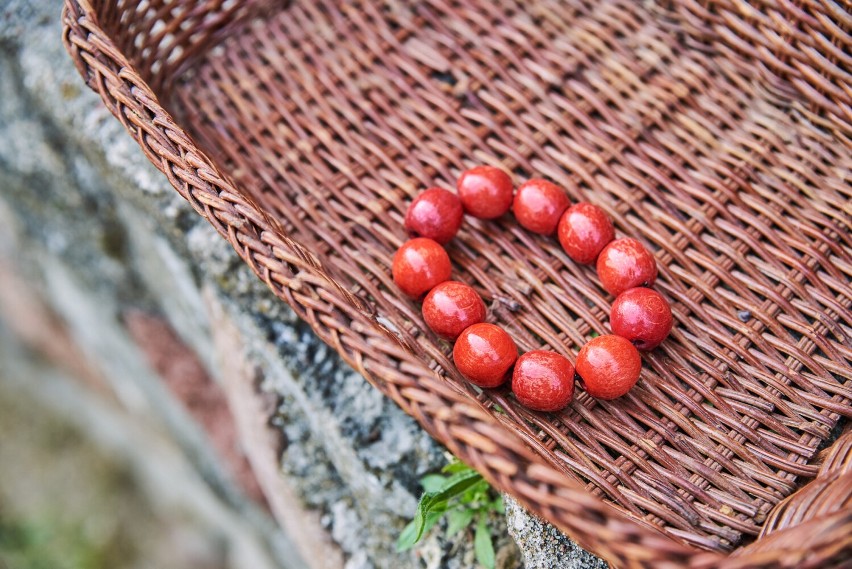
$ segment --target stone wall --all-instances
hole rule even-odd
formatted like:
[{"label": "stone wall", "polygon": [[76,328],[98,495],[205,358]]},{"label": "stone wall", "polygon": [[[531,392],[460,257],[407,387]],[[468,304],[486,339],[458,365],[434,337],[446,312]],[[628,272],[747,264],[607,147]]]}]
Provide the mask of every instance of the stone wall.
[{"label": "stone wall", "polygon": [[[59,1],[32,2],[9,0],[0,8],[0,279],[0,330],[6,348],[0,354],[0,398],[28,400],[34,413],[51,414],[97,447],[96,452],[129,466],[150,503],[170,502],[229,553],[229,567],[474,567],[471,535],[463,533],[449,540],[438,529],[411,552],[397,553],[393,544],[415,509],[420,477],[441,467],[448,460],[443,451],[418,425],[347,366],[255,278],[223,240],[177,195],[78,77],[60,43]],[[528,567],[593,567],[597,564],[557,533],[545,540],[541,524],[512,504],[510,528],[523,545]],[[499,567],[520,566],[518,553],[501,519],[495,526]]]}]

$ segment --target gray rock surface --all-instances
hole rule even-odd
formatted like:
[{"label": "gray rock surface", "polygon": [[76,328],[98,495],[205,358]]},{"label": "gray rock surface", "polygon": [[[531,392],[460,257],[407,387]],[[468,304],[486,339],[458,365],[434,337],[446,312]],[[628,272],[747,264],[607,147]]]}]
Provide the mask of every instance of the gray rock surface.
[{"label": "gray rock surface", "polygon": [[[163,314],[214,376],[218,373],[210,319],[202,291],[209,292],[235,325],[262,390],[280,402],[269,421],[284,435],[280,463],[282,473],[306,507],[319,511],[322,524],[345,555],[347,567],[473,567],[475,563],[469,534],[446,540],[439,525],[416,549],[402,554],[395,552],[396,537],[415,511],[420,477],[446,463],[441,449],[416,423],[354,372],[250,272],[226,242],[177,195],[94,94],[85,87],[60,43],[59,0],[27,1],[9,0],[0,7],[0,210],[5,242],[19,244],[6,250],[7,257],[67,324],[89,359],[94,361],[125,408],[162,423],[224,505],[250,520],[258,539],[286,567],[288,542],[268,529],[264,516],[238,492],[200,429],[160,383],[125,330],[121,315],[130,307]],[[544,565],[550,545],[533,554],[536,541],[523,537],[529,567],[580,567],[586,565],[561,565],[574,550],[557,550],[552,565]],[[495,520],[499,567],[515,567],[518,563],[502,520]],[[515,526],[521,518],[517,513],[509,517]]]},{"label": "gray rock surface", "polygon": [[527,569],[605,569],[609,567],[606,562],[582,549],[574,542],[551,525],[530,514],[512,498],[505,496],[506,518],[509,533],[521,549],[524,565]]}]

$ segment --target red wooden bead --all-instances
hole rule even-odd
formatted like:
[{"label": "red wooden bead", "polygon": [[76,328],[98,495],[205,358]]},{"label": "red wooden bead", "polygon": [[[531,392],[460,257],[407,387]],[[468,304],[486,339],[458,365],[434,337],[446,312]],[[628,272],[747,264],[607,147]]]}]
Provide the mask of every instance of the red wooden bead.
[{"label": "red wooden bead", "polygon": [[453,359],[458,370],[469,381],[481,387],[492,388],[501,385],[508,377],[508,372],[517,359],[517,347],[510,335],[503,329],[493,324],[487,323],[479,323],[471,326],[464,330],[458,338],[453,348]]},{"label": "red wooden bead", "polygon": [[440,284],[431,290],[423,301],[422,312],[424,320],[431,330],[441,337],[453,342],[467,327],[484,321],[486,314],[486,307],[479,295],[469,285],[456,281],[448,281]]},{"label": "red wooden bead", "polygon": [[523,405],[533,410],[553,412],[562,409],[571,401],[574,391],[574,367],[569,360],[554,352],[550,351],[539,350],[525,353],[516,362],[512,378],[512,389],[518,401]]},{"label": "red wooden bead", "polygon": [[423,192],[412,201],[406,213],[405,220],[405,229],[411,237],[423,237],[431,239],[443,245],[449,242],[456,234],[461,226],[463,218],[463,210],[461,202],[458,196],[444,189],[438,188],[431,188]]},{"label": "red wooden bead", "polygon": [[603,248],[615,238],[614,228],[608,215],[599,207],[590,203],[582,202],[573,205],[564,213],[559,222],[558,229],[558,239],[564,251],[576,262],[583,264],[593,264]]},{"label": "red wooden bead", "polygon": [[422,238],[415,238],[402,245],[393,258],[392,273],[394,281],[403,293],[410,297],[418,299],[437,285],[449,279],[451,274],[451,265],[449,257],[444,249],[436,242],[430,239]]},{"label": "red wooden bead", "polygon": [[526,229],[535,233],[546,235],[550,235],[555,232],[561,216],[570,204],[569,198],[559,186],[543,179],[531,179],[520,186],[514,198],[512,209],[515,216],[520,225]]},{"label": "red wooden bead", "polygon": [[506,213],[511,207],[513,196],[513,187],[511,179],[507,173],[498,168],[490,166],[477,166],[462,173],[457,184],[457,190],[465,211],[475,217],[483,219],[494,219]]},{"label": "red wooden bead", "polygon": [[657,292],[649,288],[637,287],[625,291],[617,297],[611,308],[610,323],[613,333],[630,341],[640,350],[651,351],[662,343],[669,333],[673,324],[673,319],[671,309],[664,297]]},{"label": "red wooden bead", "polygon": [[611,242],[601,252],[598,258],[596,267],[598,276],[604,289],[616,297],[627,289],[641,286],[646,287],[653,285],[657,275],[657,269],[655,259],[651,253],[637,240],[630,238],[622,238]]},{"label": "red wooden bead", "polygon": [[623,396],[633,387],[638,380],[641,370],[641,357],[638,351],[627,339],[613,335],[603,335],[593,339],[582,347],[576,359],[576,371],[586,392],[591,396],[599,399],[610,400]]}]

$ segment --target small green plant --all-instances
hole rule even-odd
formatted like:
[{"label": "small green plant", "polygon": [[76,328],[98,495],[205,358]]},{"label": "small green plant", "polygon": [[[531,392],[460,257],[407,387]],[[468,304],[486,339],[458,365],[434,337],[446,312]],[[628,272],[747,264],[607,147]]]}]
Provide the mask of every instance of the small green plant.
[{"label": "small green plant", "polygon": [[474,548],[477,561],[487,569],[495,569],[495,554],[490,530],[488,526],[488,516],[490,512],[504,513],[502,497],[495,492],[478,472],[456,459],[442,469],[442,474],[432,474],[424,476],[420,481],[425,491],[420,500],[415,518],[404,528],[397,541],[397,551],[405,551],[414,546],[443,516],[447,517],[447,537],[452,536],[474,524]]}]

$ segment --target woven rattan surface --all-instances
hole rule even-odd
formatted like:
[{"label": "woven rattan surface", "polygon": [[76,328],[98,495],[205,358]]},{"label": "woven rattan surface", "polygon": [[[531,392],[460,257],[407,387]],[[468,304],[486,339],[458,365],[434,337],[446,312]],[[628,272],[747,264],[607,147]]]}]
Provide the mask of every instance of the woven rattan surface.
[{"label": "woven rattan surface", "polygon": [[[624,566],[841,566],[852,551],[849,436],[830,446],[852,401],[852,104],[849,6],[830,1],[800,3],[577,1],[260,2],[66,1],[66,43],[82,74],[181,194],[227,238],[253,270],[351,364],[461,458],[594,551]],[[595,401],[581,392],[564,412],[550,415],[526,411],[504,390],[479,393],[457,376],[449,356],[452,348],[425,328],[417,306],[393,287],[388,264],[403,240],[402,217],[412,197],[428,186],[452,187],[461,169],[480,163],[501,165],[519,180],[542,175],[564,186],[572,199],[593,201],[613,216],[618,233],[638,238],[655,253],[660,271],[657,287],[672,304],[676,327],[664,345],[645,357],[641,382],[628,396],[612,402]],[[545,347],[572,357],[589,336],[608,332],[609,299],[591,268],[574,264],[552,239],[531,235],[508,217],[492,223],[469,219],[449,249],[455,277],[473,285],[490,305],[489,319],[507,327],[523,351]]]}]

